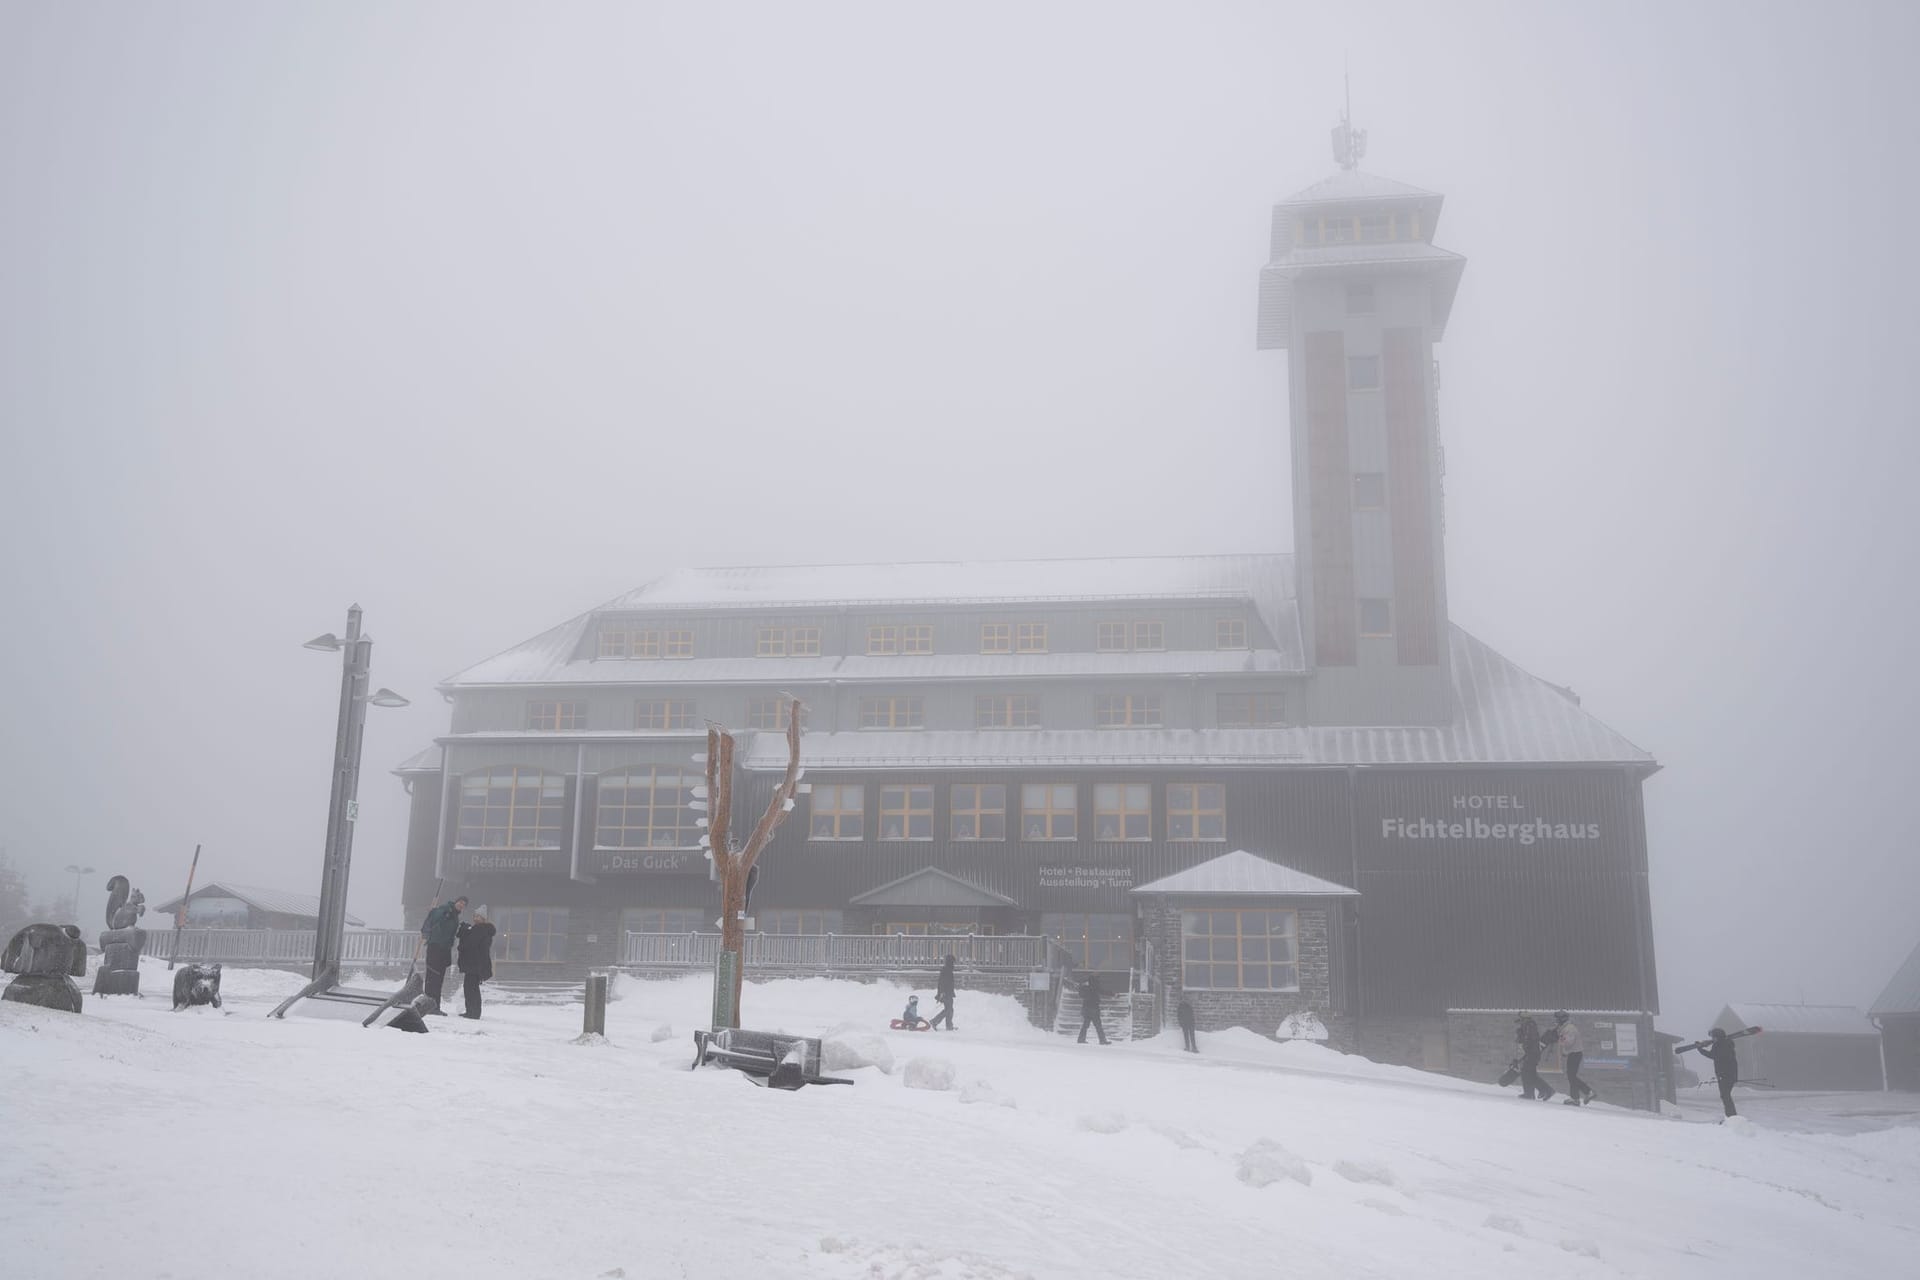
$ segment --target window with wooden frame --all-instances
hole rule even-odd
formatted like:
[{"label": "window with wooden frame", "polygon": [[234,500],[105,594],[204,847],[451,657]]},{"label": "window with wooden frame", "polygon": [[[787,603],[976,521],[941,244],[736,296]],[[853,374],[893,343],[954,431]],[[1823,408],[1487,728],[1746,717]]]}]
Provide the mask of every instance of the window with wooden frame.
[{"label": "window with wooden frame", "polygon": [[933,837],[933,815],[934,789],[931,784],[890,784],[879,787],[878,839],[885,841],[930,841]]},{"label": "window with wooden frame", "polygon": [[529,730],[549,731],[570,730],[584,730],[587,725],[587,704],[583,701],[530,701],[527,706],[525,727]]},{"label": "window with wooden frame", "polygon": [[908,624],[901,627],[900,640],[900,652],[905,655],[931,655],[934,651],[934,627],[930,624]]},{"label": "window with wooden frame", "polygon": [[1004,841],[1006,834],[1006,787],[1002,784],[953,784],[950,789],[950,838],[955,841]]},{"label": "window with wooden frame", "polygon": [[1152,787],[1147,783],[1101,783],[1094,786],[1094,838],[1099,841],[1118,842],[1143,842],[1152,839],[1151,799]]},{"label": "window with wooden frame", "polygon": [[556,907],[540,907],[522,908],[509,907],[496,910],[493,918],[497,933],[498,957],[502,962],[521,963],[565,963],[567,955],[569,909]]},{"label": "window with wooden frame", "polygon": [[635,701],[634,728],[638,730],[684,731],[693,729],[695,720],[695,704],[692,699],[643,699]]},{"label": "window with wooden frame", "polygon": [[603,659],[623,659],[629,657],[631,632],[627,627],[603,626],[598,633],[598,643],[597,656]]},{"label": "window with wooden frame", "polygon": [[1015,625],[1015,650],[1019,653],[1046,653],[1048,649],[1048,625],[1043,622],[1022,622]]},{"label": "window with wooden frame", "polygon": [[1082,970],[1112,971],[1127,970],[1133,968],[1133,917],[1129,914],[1042,913],[1041,934],[1050,938],[1074,956],[1076,967]]},{"label": "window with wooden frame", "polygon": [[1204,782],[1200,783],[1170,783],[1167,787],[1167,837],[1169,841],[1184,842],[1225,841],[1225,784]]},{"label": "window with wooden frame", "polygon": [[1143,620],[1133,623],[1133,650],[1138,651],[1160,651],[1165,649],[1164,623],[1156,620]]},{"label": "window with wooden frame", "polygon": [[923,727],[923,699],[918,696],[877,696],[861,698],[860,703],[860,725],[862,729],[906,729]]},{"label": "window with wooden frame", "polygon": [[866,653],[870,656],[894,656],[900,653],[900,628],[895,625],[872,625],[867,628],[867,640]]},{"label": "window with wooden frame", "polygon": [[859,784],[825,784],[815,783],[810,797],[809,840],[858,840],[863,837],[864,819],[864,787]]},{"label": "window with wooden frame", "polygon": [[694,788],[703,784],[704,777],[672,767],[645,766],[599,776],[596,790],[594,847],[604,849],[697,848],[701,830],[695,825],[699,816],[690,806]]},{"label": "window with wooden frame", "polygon": [[[785,730],[792,715],[793,699],[782,696],[756,697],[750,699],[748,717],[749,727],[758,730]],[[801,726],[804,731],[809,723],[809,709],[802,703],[801,712]]]},{"label": "window with wooden frame", "polygon": [[978,729],[998,729],[1033,728],[1040,725],[1040,702],[1037,695],[1018,693],[977,695],[974,699],[975,723]]},{"label": "window with wooden frame", "polygon": [[1077,838],[1077,785],[1070,783],[1031,783],[1022,785],[1021,832],[1024,841],[1073,840]]},{"label": "window with wooden frame", "polygon": [[841,933],[843,929],[843,911],[836,909],[780,908],[776,909],[762,909],[755,912],[757,932],[767,934],[816,936]]},{"label": "window with wooden frame", "polygon": [[1359,603],[1359,635],[1371,637],[1387,637],[1392,635],[1391,602],[1384,598],[1360,598]]},{"label": "window with wooden frame", "polygon": [[1162,723],[1160,695],[1140,693],[1100,694],[1096,706],[1096,723],[1101,728],[1155,727]]},{"label": "window with wooden frame", "polygon": [[506,765],[476,771],[462,776],[455,839],[460,848],[559,848],[566,811],[566,777],[529,766]]},{"label": "window with wooden frame", "polygon": [[981,628],[980,653],[985,654],[1010,654],[1013,650],[1013,629],[1010,623],[984,623]]},{"label": "window with wooden frame", "polygon": [[1097,649],[1102,652],[1155,651],[1165,650],[1164,624],[1156,620],[1102,622],[1097,624]]},{"label": "window with wooden frame", "polygon": [[1280,692],[1241,692],[1216,694],[1216,719],[1220,728],[1250,728],[1279,727],[1285,724],[1285,695]]},{"label": "window with wooden frame", "polygon": [[1097,622],[1096,633],[1096,646],[1098,652],[1123,652],[1129,650],[1131,638],[1131,624],[1123,621]]},{"label": "window with wooden frame", "polygon": [[821,652],[821,629],[816,626],[796,626],[788,630],[788,651],[790,656],[819,656]]},{"label": "window with wooden frame", "polygon": [[670,629],[665,632],[662,648],[662,655],[667,658],[690,658],[694,656],[694,632],[689,629]]},{"label": "window with wooden frame", "polygon": [[1247,625],[1243,618],[1221,618],[1216,620],[1216,649],[1243,649],[1249,647]]},{"label": "window with wooden frame", "polygon": [[656,630],[635,630],[630,633],[630,656],[634,658],[656,659],[662,656],[661,633]]},{"label": "window with wooden frame", "polygon": [[720,932],[714,923],[714,912],[709,908],[627,908],[622,910],[622,931],[628,933],[685,934]]},{"label": "window with wooden frame", "polygon": [[1298,930],[1297,913],[1291,910],[1241,909],[1237,910],[1185,910],[1181,911],[1182,985],[1185,989],[1225,991],[1299,991]]},{"label": "window with wooden frame", "polygon": [[785,656],[787,652],[787,630],[783,627],[762,626],[756,629],[755,657]]}]

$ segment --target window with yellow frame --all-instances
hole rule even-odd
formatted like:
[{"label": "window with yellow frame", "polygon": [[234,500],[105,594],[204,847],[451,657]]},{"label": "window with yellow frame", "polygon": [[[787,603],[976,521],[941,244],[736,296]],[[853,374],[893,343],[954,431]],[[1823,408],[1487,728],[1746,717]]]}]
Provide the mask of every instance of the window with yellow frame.
[{"label": "window with yellow frame", "polygon": [[1009,654],[1013,652],[1013,629],[1010,623],[984,623],[981,628],[980,653],[985,654]]}]

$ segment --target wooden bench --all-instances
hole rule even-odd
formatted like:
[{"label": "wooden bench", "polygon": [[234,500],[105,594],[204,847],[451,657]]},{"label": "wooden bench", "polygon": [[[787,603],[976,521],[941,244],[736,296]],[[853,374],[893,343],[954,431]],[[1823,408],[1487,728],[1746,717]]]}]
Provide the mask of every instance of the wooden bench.
[{"label": "wooden bench", "polygon": [[692,1032],[697,1052],[690,1070],[711,1062],[734,1068],[774,1089],[795,1090],[809,1084],[854,1084],[851,1079],[821,1075],[821,1043],[815,1038],[739,1029],[723,1029],[711,1032],[700,1030]]}]

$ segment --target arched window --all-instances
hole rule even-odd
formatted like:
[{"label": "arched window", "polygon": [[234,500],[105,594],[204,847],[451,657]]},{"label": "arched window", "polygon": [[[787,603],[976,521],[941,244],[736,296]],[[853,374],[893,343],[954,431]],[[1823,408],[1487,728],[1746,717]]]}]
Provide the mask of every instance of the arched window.
[{"label": "arched window", "polygon": [[475,771],[462,776],[456,844],[464,848],[560,848],[566,803],[566,776],[548,773],[536,767],[509,765]]},{"label": "arched window", "polygon": [[697,814],[690,808],[693,787],[703,784],[701,776],[671,767],[643,767],[600,776],[597,793],[595,847],[612,849],[685,848],[698,846]]}]

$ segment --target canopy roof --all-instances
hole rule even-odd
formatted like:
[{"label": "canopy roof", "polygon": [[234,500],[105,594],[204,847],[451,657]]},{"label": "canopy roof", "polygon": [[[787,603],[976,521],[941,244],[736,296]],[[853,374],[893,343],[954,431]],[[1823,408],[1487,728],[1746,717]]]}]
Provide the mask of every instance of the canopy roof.
[{"label": "canopy roof", "polygon": [[1359,891],[1294,869],[1243,850],[1236,850],[1191,868],[1134,888],[1133,894],[1178,896],[1357,897]]},{"label": "canopy roof", "polygon": [[851,899],[851,905],[865,907],[1011,907],[1020,905],[1012,899],[971,884],[937,868],[925,868],[881,885]]}]

